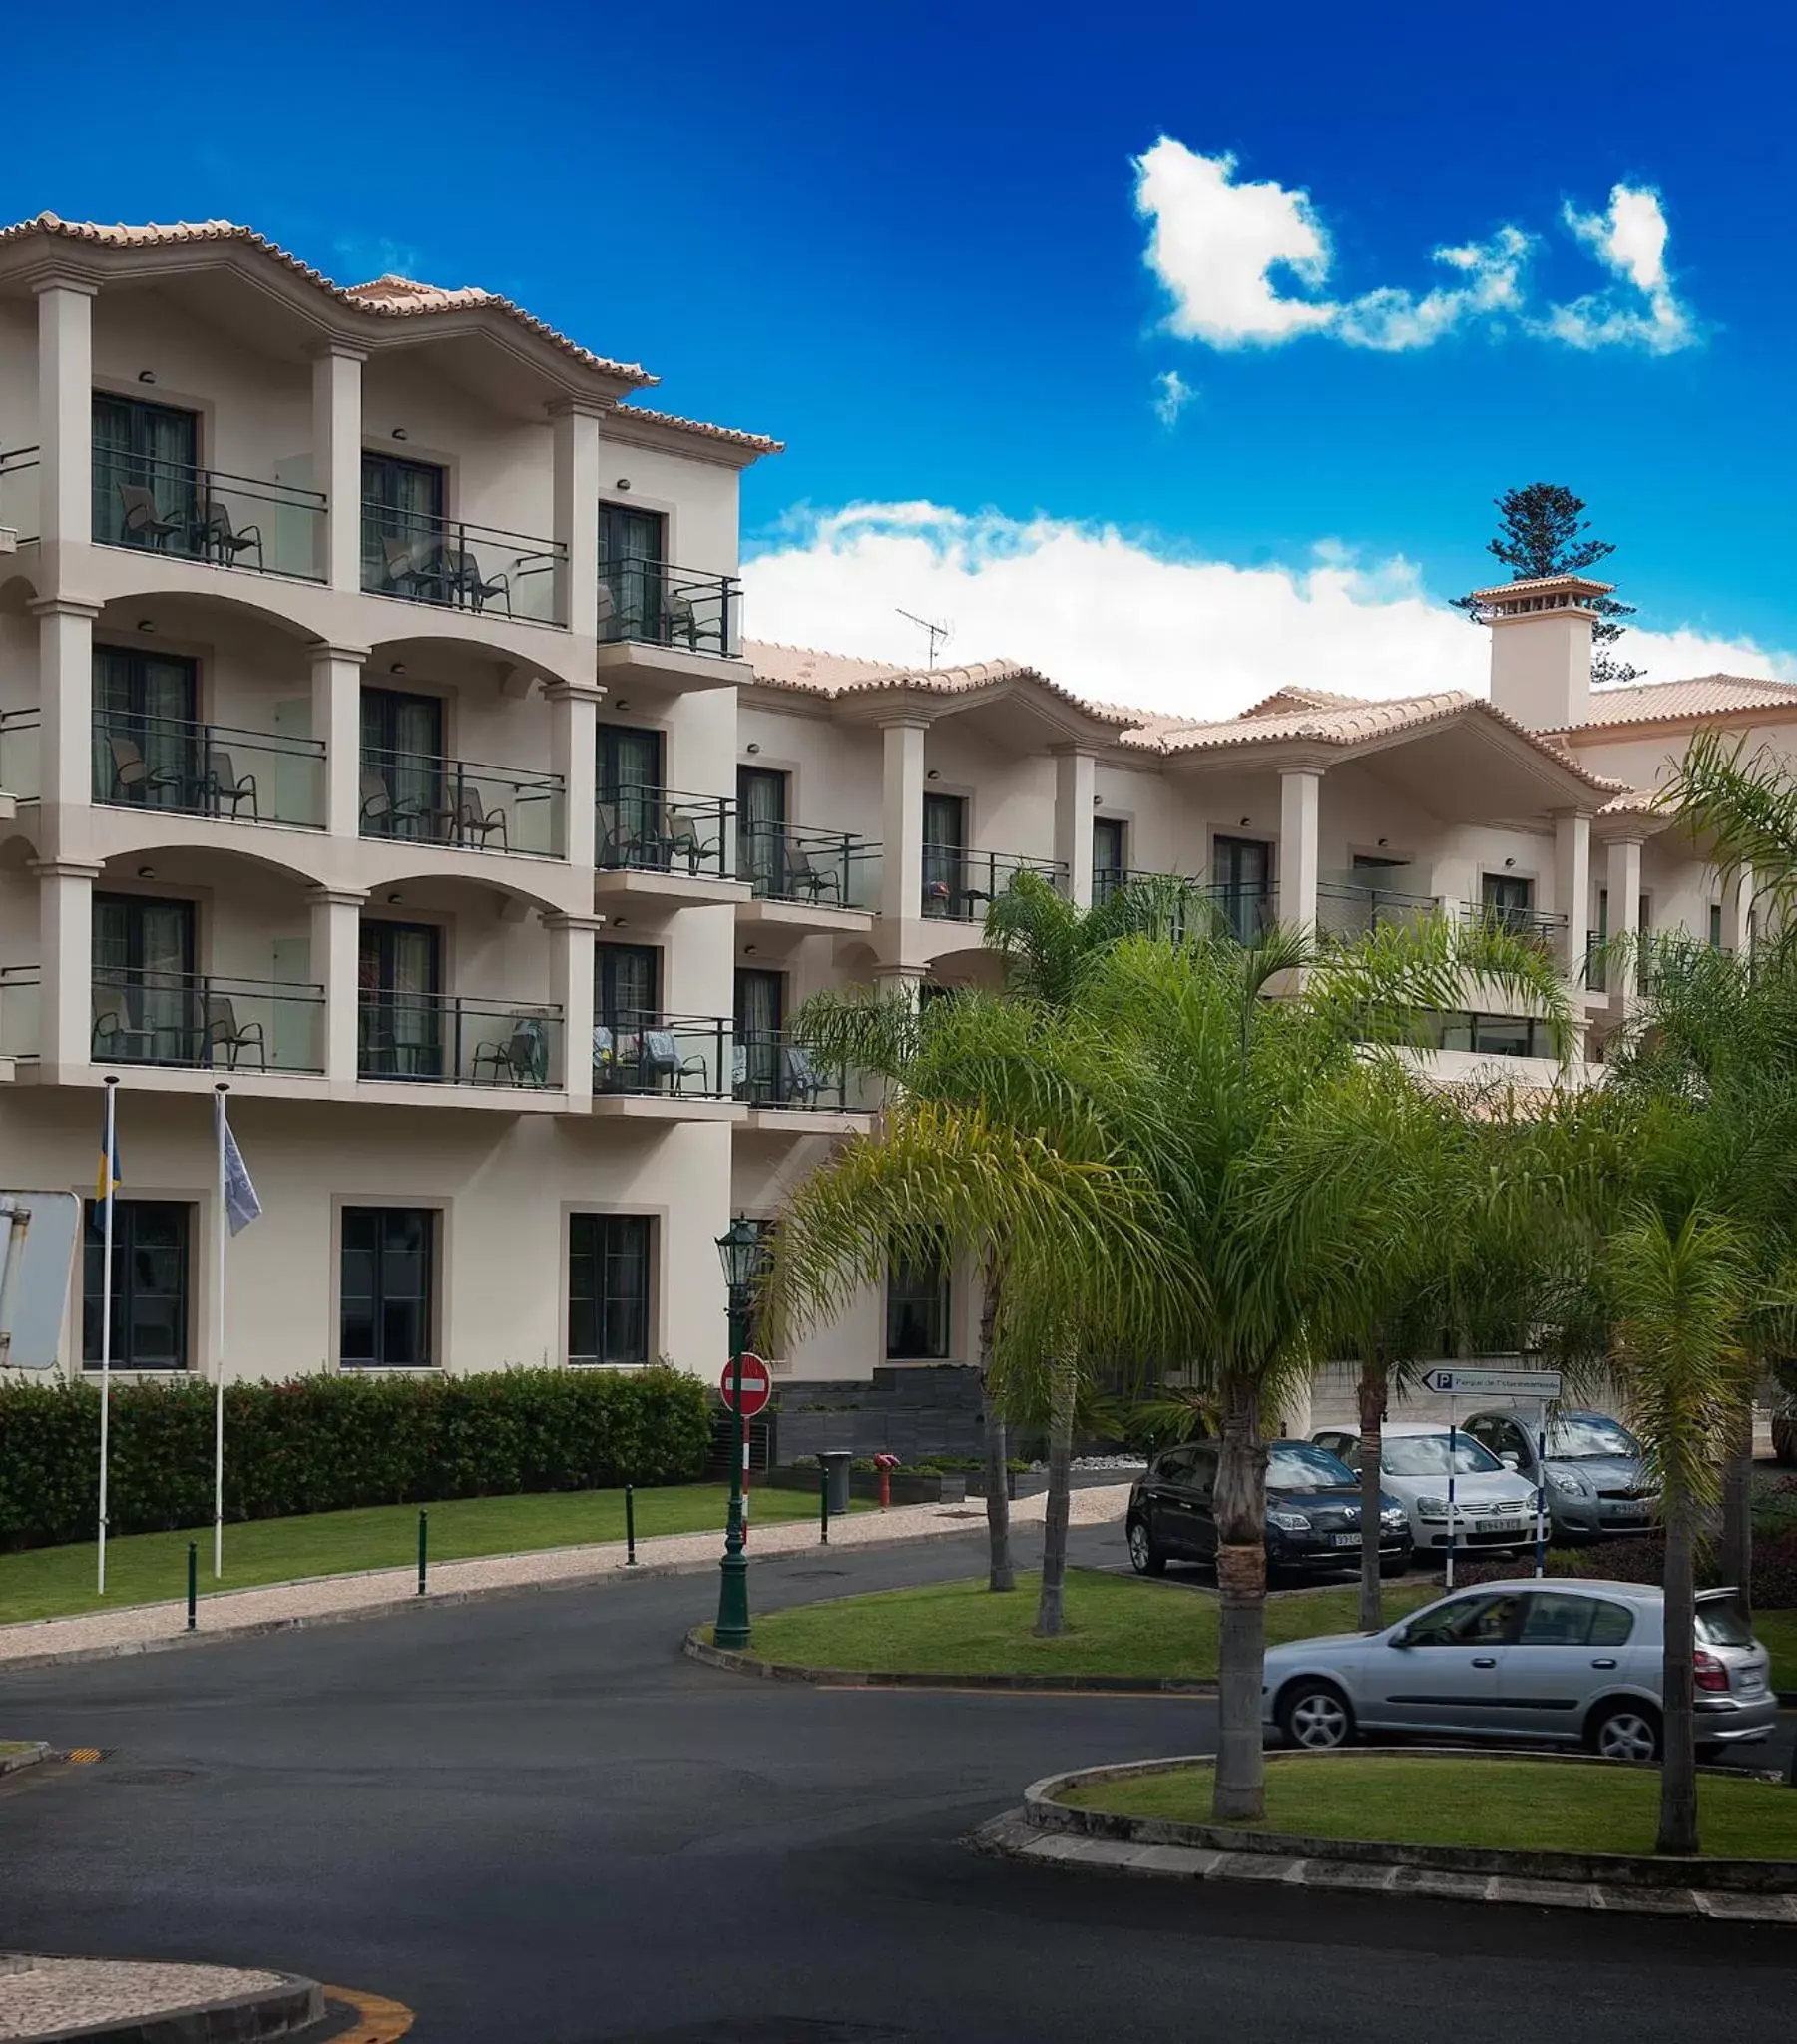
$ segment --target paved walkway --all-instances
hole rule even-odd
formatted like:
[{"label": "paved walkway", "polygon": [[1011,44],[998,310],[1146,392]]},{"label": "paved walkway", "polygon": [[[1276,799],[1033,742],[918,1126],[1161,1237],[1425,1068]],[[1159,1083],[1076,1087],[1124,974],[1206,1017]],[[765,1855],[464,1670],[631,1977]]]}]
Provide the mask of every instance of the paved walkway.
[{"label": "paved walkway", "polygon": [[193,1964],[141,1963],[19,1954],[0,1959],[0,2039],[37,2039],[136,2021],[281,1989],[284,1977],[273,1972]]},{"label": "paved walkway", "polygon": [[[316,1625],[417,1605],[588,1581],[625,1571],[627,1549],[622,1542],[547,1549],[432,1565],[424,1598],[417,1596],[415,1569],[394,1569],[310,1579],[207,1596],[199,1604],[197,1633],[187,1633],[185,1602],[180,1600],[0,1627],[0,1668],[158,1651],[188,1642]],[[894,1542],[968,1535],[984,1529],[985,1505],[975,1499],[964,1504],[897,1507],[833,1520],[829,1551]],[[637,1576],[694,1572],[715,1566],[721,1551],[721,1530],[639,1541]],[[751,1523],[750,1557],[821,1550],[815,1520]],[[1127,1483],[1076,1489],[1071,1495],[1070,1522],[1085,1524],[1122,1520],[1129,1489]],[[1040,1524],[1047,1502],[1039,1495],[1013,1503],[1014,1524]]]}]

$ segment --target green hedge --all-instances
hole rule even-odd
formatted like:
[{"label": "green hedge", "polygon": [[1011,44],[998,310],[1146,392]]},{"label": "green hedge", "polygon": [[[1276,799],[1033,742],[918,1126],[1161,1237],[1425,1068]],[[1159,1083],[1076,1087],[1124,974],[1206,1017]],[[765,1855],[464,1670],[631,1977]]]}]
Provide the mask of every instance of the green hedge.
[{"label": "green hedge", "polygon": [[[668,1366],[626,1372],[531,1369],[426,1378],[314,1375],[279,1384],[246,1382],[227,1385],[225,1510],[231,1520],[275,1517],[381,1504],[689,1480],[701,1474],[712,1442],[708,1393],[701,1381]],[[0,1548],[18,1548],[92,1538],[97,1511],[100,1395],[91,1385],[0,1384]],[[115,1385],[110,1430],[109,1521],[115,1534],[174,1529],[211,1522],[214,1421],[213,1386],[187,1381]]]}]

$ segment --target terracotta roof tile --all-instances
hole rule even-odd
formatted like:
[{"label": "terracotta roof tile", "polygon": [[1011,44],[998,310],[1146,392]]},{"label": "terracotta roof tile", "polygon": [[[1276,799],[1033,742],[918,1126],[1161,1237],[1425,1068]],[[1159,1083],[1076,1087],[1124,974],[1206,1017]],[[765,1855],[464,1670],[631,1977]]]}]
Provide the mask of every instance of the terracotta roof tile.
[{"label": "terracotta roof tile", "polygon": [[609,423],[612,418],[637,419],[731,444],[747,447],[762,453],[784,452],[784,443],[758,434],[685,418],[627,403],[622,403],[615,407],[604,423]]},{"label": "terracotta roof tile", "polygon": [[1019,681],[1038,686],[1095,721],[1122,731],[1140,724],[1143,712],[1094,703],[1071,692],[1027,664],[1005,659],[933,669],[917,670],[769,642],[745,642],[744,651],[760,682],[768,686],[800,689],[837,698],[883,691],[946,696],[974,693],[998,683]]},{"label": "terracotta roof tile", "polygon": [[848,681],[889,675],[899,671],[891,665],[784,643],[744,640],[743,651],[759,682],[771,687],[801,689],[833,696]]},{"label": "terracotta roof tile", "polygon": [[1243,719],[1259,718],[1288,709],[1313,709],[1349,705],[1361,700],[1349,695],[1303,687],[1285,686],[1238,714]]},{"label": "terracotta roof tile", "polygon": [[1697,718],[1720,718],[1758,709],[1789,709],[1797,707],[1797,684],[1718,674],[1662,683],[1630,684],[1596,690],[1590,696],[1590,714],[1584,725],[1572,728],[1573,733],[1604,727]]},{"label": "terracotta roof tile", "polygon": [[1577,574],[1563,574],[1553,576],[1520,578],[1472,591],[1470,595],[1477,600],[1494,601],[1553,589],[1572,588],[1594,594],[1610,594],[1614,588],[1614,584]]}]

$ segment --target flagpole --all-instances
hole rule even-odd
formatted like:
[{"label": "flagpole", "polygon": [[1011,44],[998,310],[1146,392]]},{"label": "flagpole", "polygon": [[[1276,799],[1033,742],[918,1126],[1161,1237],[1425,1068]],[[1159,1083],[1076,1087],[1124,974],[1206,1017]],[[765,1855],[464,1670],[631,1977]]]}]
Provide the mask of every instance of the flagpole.
[{"label": "flagpole", "polygon": [[215,1129],[217,1156],[217,1363],[215,1394],[215,1472],[214,1578],[222,1578],[223,1546],[223,1494],[225,1439],[225,1244],[228,1228],[225,1141],[227,1083],[219,1083],[215,1088]]},{"label": "flagpole", "polygon": [[106,1588],[106,1548],[108,1524],[108,1479],[113,1280],[113,1260],[116,1136],[116,1075],[105,1076],[105,1129],[102,1174],[104,1179],[101,1361],[100,1467],[99,1476],[97,1590],[103,1596]]}]

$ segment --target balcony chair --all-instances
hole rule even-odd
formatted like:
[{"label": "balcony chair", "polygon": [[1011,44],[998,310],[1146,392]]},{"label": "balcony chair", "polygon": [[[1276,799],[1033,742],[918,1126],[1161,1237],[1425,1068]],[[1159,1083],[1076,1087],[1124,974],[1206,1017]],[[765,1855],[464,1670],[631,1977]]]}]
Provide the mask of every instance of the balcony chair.
[{"label": "balcony chair", "polygon": [[92,992],[92,1055],[99,1061],[149,1061],[153,1056],[153,1031],[143,1026],[139,990],[132,987],[93,987]]},{"label": "balcony chair", "polygon": [[683,590],[670,587],[662,593],[662,612],[663,634],[668,644],[673,645],[682,639],[688,650],[697,651],[699,624],[690,596]]},{"label": "balcony chair", "polygon": [[674,858],[684,858],[690,874],[696,875],[702,866],[719,862],[720,839],[706,840],[700,836],[701,819],[664,803],[657,810],[655,834],[663,865],[671,867]]},{"label": "balcony chair", "polygon": [[489,837],[497,833],[502,851],[509,851],[508,818],[504,807],[487,808],[485,798],[478,786],[463,782],[458,788],[453,809],[449,812],[446,836],[464,846],[486,848]]},{"label": "balcony chair", "polygon": [[501,572],[490,579],[484,575],[474,554],[465,548],[456,548],[445,544],[439,551],[438,572],[450,599],[479,613],[493,596],[503,597],[506,615],[512,616],[512,607],[509,576]]},{"label": "balcony chair", "polygon": [[245,1054],[253,1052],[257,1070],[267,1071],[266,1048],[262,1024],[258,1019],[238,1023],[231,998],[210,995],[203,996],[206,1063],[215,1067],[223,1063],[235,1072]]},{"label": "balcony chair", "polygon": [[838,906],[842,905],[843,889],[843,870],[840,864],[818,865],[803,845],[788,839],[782,844],[781,859],[786,881],[786,897],[793,900],[804,899],[815,906],[825,894],[831,895]]},{"label": "balcony chair", "polygon": [[685,1079],[694,1077],[707,1082],[710,1077],[709,1066],[701,1053],[681,1054],[674,1031],[667,1029],[645,1029],[641,1034],[640,1067],[646,1079],[658,1086],[663,1079],[670,1080],[673,1093],[681,1094]]},{"label": "balcony chair", "polygon": [[228,754],[214,751],[211,755],[209,766],[200,784],[199,793],[201,799],[215,816],[222,814],[228,802],[230,818],[237,820],[240,806],[245,800],[249,804],[251,820],[259,821],[257,785],[253,773],[237,774]]},{"label": "balcony chair", "polygon": [[143,802],[151,805],[168,806],[154,801],[155,795],[170,789],[176,790],[181,803],[186,802],[189,777],[177,767],[168,766],[149,766],[136,741],[114,732],[107,737],[114,767],[112,784],[108,799],[114,802]]},{"label": "balcony chair", "polygon": [[808,1050],[799,1046],[789,1046],[781,1052],[782,1077],[781,1098],[785,1103],[807,1107],[815,1106],[829,1082],[825,1074],[818,1070]]},{"label": "balcony chair", "polygon": [[238,555],[253,548],[257,557],[255,566],[258,572],[264,568],[262,536],[258,524],[249,524],[240,529],[234,528],[228,507],[221,500],[208,496],[201,516],[194,524],[192,535],[195,546],[207,559],[215,559],[220,565],[234,566]]},{"label": "balcony chair", "polygon": [[504,1041],[493,1039],[477,1043],[473,1060],[472,1075],[474,1083],[481,1084],[483,1071],[491,1072],[491,1083],[527,1087],[543,1087],[547,1077],[546,1041],[541,1020],[525,1019],[516,1024]]},{"label": "balcony chair", "polygon": [[416,601],[445,603],[453,600],[447,581],[439,565],[442,550],[433,539],[416,540],[384,535],[381,542],[384,559],[386,584],[391,593]]},{"label": "balcony chair", "polygon": [[395,798],[383,773],[373,769],[363,771],[360,777],[360,819],[363,835],[415,837],[429,833],[416,827],[427,823],[436,813],[428,803],[410,798]]},{"label": "balcony chair", "polygon": [[164,518],[152,490],[148,487],[121,483],[118,487],[122,507],[120,539],[123,544],[148,544],[162,551],[169,536],[187,531],[189,521],[179,518]]}]

